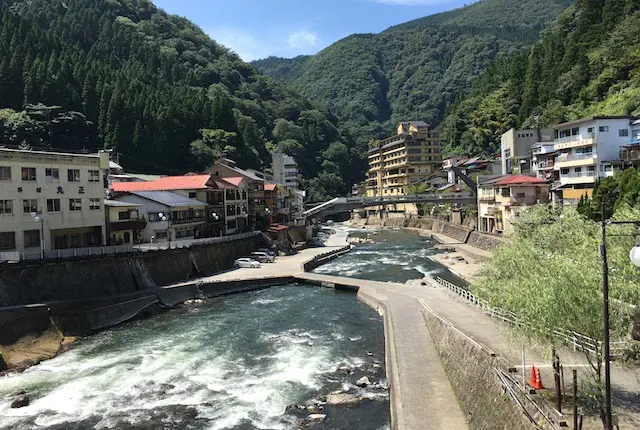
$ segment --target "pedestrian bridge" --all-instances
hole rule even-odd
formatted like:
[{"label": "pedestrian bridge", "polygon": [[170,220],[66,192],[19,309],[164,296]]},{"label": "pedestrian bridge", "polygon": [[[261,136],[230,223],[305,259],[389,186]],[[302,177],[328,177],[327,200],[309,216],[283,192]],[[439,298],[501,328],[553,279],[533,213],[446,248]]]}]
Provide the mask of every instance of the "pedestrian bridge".
[{"label": "pedestrian bridge", "polygon": [[437,193],[394,196],[354,197],[348,197],[336,198],[313,207],[304,212],[305,218],[314,217],[320,217],[375,206],[380,206],[409,203],[438,203],[442,204],[447,203],[462,205],[475,205],[477,201],[476,196],[471,193],[464,192],[458,193]]}]

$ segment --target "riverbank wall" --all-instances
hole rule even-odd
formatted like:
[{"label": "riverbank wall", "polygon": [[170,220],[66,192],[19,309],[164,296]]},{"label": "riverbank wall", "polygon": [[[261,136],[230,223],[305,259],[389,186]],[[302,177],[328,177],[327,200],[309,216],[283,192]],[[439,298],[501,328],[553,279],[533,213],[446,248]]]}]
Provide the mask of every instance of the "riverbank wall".
[{"label": "riverbank wall", "polygon": [[414,228],[429,233],[435,233],[444,235],[460,243],[469,245],[485,251],[491,251],[504,243],[504,239],[498,236],[482,233],[461,225],[456,224],[434,218],[425,217],[419,218],[415,217],[409,218],[392,218],[382,219],[375,217],[369,217],[360,225],[399,228]]},{"label": "riverbank wall", "polygon": [[502,429],[507,430],[516,429],[535,429],[531,422],[526,419],[522,411],[505,393],[496,375],[496,368],[505,367],[490,350],[459,331],[451,324],[426,307],[423,312],[426,324],[437,349],[446,373],[462,409],[468,418],[467,422],[470,430]]}]

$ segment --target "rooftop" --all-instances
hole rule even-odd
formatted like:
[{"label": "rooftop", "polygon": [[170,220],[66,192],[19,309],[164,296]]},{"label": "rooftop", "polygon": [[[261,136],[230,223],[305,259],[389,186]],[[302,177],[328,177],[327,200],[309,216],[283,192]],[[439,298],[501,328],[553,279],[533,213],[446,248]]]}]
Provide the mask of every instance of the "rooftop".
[{"label": "rooftop", "polygon": [[636,120],[636,117],[630,116],[594,116],[590,117],[587,117],[555,125],[553,128],[556,129],[562,128],[587,122],[599,120],[605,120],[626,119],[632,121]]},{"label": "rooftop", "polygon": [[107,199],[104,200],[104,205],[108,207],[135,207],[140,206],[140,204],[127,202],[125,201],[119,201]]},{"label": "rooftop", "polygon": [[205,175],[197,175],[169,176],[161,177],[154,181],[128,182],[116,182],[111,184],[111,189],[116,192],[151,191],[180,190],[199,190],[209,188],[211,176],[209,173]]},{"label": "rooftop", "polygon": [[[130,194],[171,207],[204,207],[208,205],[195,199],[191,199],[169,191],[138,191],[136,192],[131,192]],[[122,196],[117,199],[126,199],[126,196]]]},{"label": "rooftop", "polygon": [[527,175],[519,174],[515,175],[503,175],[495,177],[486,176],[484,181],[480,181],[480,186],[485,186],[518,185],[540,185],[548,183],[546,180]]}]

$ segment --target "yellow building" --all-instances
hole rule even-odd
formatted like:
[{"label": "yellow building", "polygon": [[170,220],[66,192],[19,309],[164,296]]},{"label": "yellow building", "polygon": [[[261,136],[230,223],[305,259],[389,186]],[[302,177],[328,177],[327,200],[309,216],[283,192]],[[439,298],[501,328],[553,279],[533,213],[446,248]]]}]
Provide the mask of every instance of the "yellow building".
[{"label": "yellow building", "polygon": [[[366,191],[368,196],[373,197],[378,196],[389,197],[409,194],[411,185],[416,185],[428,178],[438,171],[442,163],[440,133],[429,129],[429,125],[422,121],[401,122],[397,128],[397,134],[380,142],[379,146],[369,150],[369,167]],[[403,212],[415,212],[415,205],[391,205],[388,209],[392,211]]]}]

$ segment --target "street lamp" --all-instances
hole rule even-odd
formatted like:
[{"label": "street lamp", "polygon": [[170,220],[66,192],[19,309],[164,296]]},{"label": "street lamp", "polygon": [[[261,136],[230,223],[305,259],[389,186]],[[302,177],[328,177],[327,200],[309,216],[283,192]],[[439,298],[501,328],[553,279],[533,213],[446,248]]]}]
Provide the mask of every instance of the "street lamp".
[{"label": "street lamp", "polygon": [[[214,223],[220,220],[220,215],[217,214],[217,212],[212,212],[211,215],[211,217]],[[222,229],[220,229],[220,238],[222,235]]]},{"label": "street lamp", "polygon": [[169,214],[165,215],[164,213],[160,212],[158,215],[161,220],[167,222],[167,228],[166,230],[168,243],[168,247],[170,250],[171,246],[171,242],[170,231],[169,232],[170,226],[170,219]]},{"label": "street lamp", "polygon": [[44,238],[44,225],[43,227],[44,220],[42,214],[42,212],[31,212],[30,214],[34,221],[40,223],[40,241],[41,255],[41,259],[44,260],[45,245]]}]

